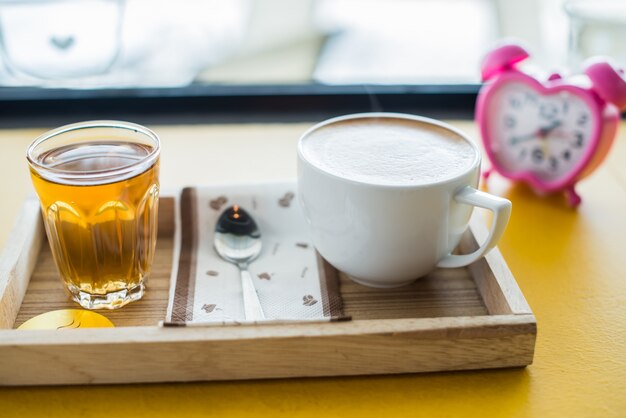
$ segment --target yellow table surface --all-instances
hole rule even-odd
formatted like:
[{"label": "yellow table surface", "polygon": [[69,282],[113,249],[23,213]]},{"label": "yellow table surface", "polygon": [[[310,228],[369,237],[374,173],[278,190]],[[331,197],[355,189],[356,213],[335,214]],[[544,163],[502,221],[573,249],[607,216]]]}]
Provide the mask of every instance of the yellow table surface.
[{"label": "yellow table surface", "polygon": [[[513,214],[500,248],[537,318],[538,334],[534,364],[524,369],[439,373],[415,375],[208,383],[73,387],[24,387],[0,389],[0,417],[23,417],[124,416],[141,417],[176,416],[183,417],[264,415],[270,417],[328,416],[355,417],[449,416],[624,417],[626,412],[626,125],[622,123],[621,132],[607,163],[577,188],[584,201],[578,210],[567,209],[560,196],[539,198],[522,186],[512,186],[495,174],[489,181],[487,189],[513,200]],[[293,178],[296,174],[295,145],[298,137],[310,124],[268,125],[152,126],[162,137],[162,188],[167,191],[185,185],[218,182]],[[0,182],[2,193],[0,208],[0,248],[5,243],[22,199],[32,192],[24,155],[28,143],[44,129],[0,130]],[[477,137],[474,123],[453,121],[454,125]]]}]

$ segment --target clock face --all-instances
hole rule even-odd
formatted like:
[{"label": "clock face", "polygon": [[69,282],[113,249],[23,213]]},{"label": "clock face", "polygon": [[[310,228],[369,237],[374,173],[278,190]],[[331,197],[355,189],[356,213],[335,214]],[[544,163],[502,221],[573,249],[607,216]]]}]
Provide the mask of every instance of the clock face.
[{"label": "clock face", "polygon": [[499,165],[511,172],[531,172],[539,179],[548,183],[567,177],[578,166],[592,142],[595,122],[589,105],[580,97],[567,91],[562,91],[544,96],[522,82],[509,82],[494,92],[487,109],[487,121],[493,154]]}]

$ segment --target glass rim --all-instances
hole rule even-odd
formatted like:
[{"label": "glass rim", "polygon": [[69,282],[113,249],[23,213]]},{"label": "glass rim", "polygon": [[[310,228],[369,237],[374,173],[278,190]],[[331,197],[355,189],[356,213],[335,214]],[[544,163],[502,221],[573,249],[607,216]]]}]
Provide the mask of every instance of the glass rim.
[{"label": "glass rim", "polygon": [[[143,166],[151,167],[160,154],[160,140],[156,133],[141,125],[130,122],[110,120],[96,120],[69,124],[48,131],[36,138],[28,147],[26,157],[29,164],[37,173],[52,181],[63,180],[70,182],[80,180],[87,180],[91,182],[82,184],[97,184],[106,182],[112,179],[122,179],[135,172],[140,173],[137,169]],[[151,152],[137,161],[116,168],[87,171],[64,170],[42,164],[34,157],[35,150],[45,142],[61,135],[74,131],[96,128],[120,129],[139,133],[149,138],[155,143]]]},{"label": "glass rim", "polygon": [[594,0],[593,2],[588,0],[568,0],[563,3],[563,8],[570,17],[584,20],[601,22],[616,23],[623,23],[624,19],[618,12],[625,10],[625,4],[623,3],[610,0]]}]

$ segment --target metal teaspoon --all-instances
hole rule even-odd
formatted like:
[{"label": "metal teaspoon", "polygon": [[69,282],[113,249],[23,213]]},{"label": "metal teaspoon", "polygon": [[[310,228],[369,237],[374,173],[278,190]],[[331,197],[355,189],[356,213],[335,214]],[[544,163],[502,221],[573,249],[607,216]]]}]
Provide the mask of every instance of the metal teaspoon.
[{"label": "metal teaspoon", "polygon": [[247,266],[260,254],[262,246],[261,234],[254,219],[236,204],[222,212],[217,222],[214,238],[214,247],[219,256],[228,261],[237,265],[240,271],[242,287],[244,311],[246,320],[252,321],[266,319],[255,288]]}]

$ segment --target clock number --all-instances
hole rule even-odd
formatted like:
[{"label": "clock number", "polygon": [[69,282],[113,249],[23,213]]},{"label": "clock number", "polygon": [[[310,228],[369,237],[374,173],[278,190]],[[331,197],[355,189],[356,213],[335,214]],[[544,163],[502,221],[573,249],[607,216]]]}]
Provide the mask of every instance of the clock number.
[{"label": "clock number", "polygon": [[527,150],[524,147],[524,150],[523,148],[519,154],[519,160],[523,160],[525,158],[527,154]]},{"label": "clock number", "polygon": [[570,150],[565,150],[562,155],[562,156],[565,161],[569,161],[571,157],[571,153]]},{"label": "clock number", "polygon": [[566,100],[564,100],[562,104],[562,112],[563,114],[567,114],[569,109],[569,102]]},{"label": "clock number", "polygon": [[511,107],[515,109],[519,109],[521,105],[521,101],[517,98],[516,97],[512,97],[509,102]]},{"label": "clock number", "polygon": [[509,115],[506,115],[504,118],[504,124],[506,128],[510,129],[516,126],[516,122],[515,118]]},{"label": "clock number", "polygon": [[534,95],[530,93],[526,93],[525,96],[525,101],[536,105],[538,100],[537,101],[537,96]]},{"label": "clock number", "polygon": [[579,132],[577,132],[575,133],[576,139],[574,145],[578,148],[582,147],[584,142],[584,137],[583,133]]},{"label": "clock number", "polygon": [[540,115],[545,119],[551,120],[552,119],[557,116],[558,110],[556,106],[552,104],[547,104],[545,103],[541,105],[540,110]]},{"label": "clock number", "polygon": [[558,161],[555,157],[551,156],[549,162],[550,160],[550,167],[554,172],[557,169],[558,165]]},{"label": "clock number", "polygon": [[542,162],[544,158],[544,154],[542,150],[538,148],[534,148],[532,152],[532,158],[535,163],[540,163]]},{"label": "clock number", "polygon": [[577,120],[578,127],[579,126],[583,126],[587,123],[588,119],[588,115],[586,113],[582,113]]}]

